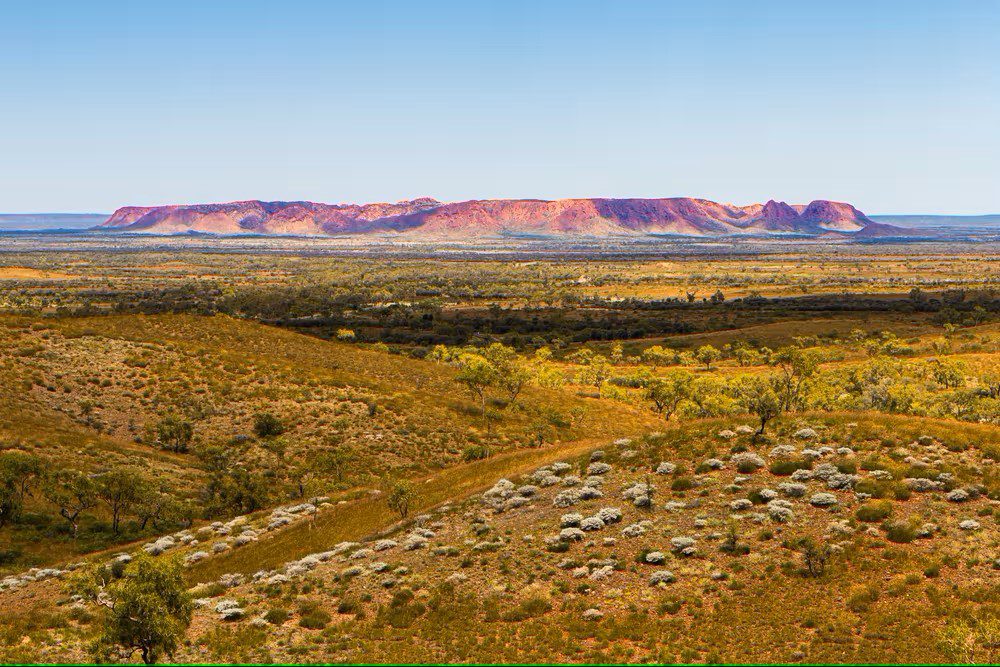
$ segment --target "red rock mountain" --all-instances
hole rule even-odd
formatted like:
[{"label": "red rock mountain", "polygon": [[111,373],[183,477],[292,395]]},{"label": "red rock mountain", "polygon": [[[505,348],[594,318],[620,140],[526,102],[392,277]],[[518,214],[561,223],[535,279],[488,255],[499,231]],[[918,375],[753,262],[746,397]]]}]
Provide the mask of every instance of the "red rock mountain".
[{"label": "red rock mountain", "polygon": [[[853,234],[875,224],[851,204],[820,200],[796,207],[772,200],[762,205],[738,206],[691,198],[623,199],[596,198],[553,200],[477,200],[443,203],[429,197],[396,203],[342,204],[249,201],[214,204],[126,207],[117,210],[100,228],[131,232],[162,233],[202,232],[219,234],[334,235],[394,233],[439,238],[508,235],[584,235],[588,236],[666,234],[705,236],[786,233],[817,235],[833,232]],[[871,235],[892,235],[892,229],[872,229]]]}]

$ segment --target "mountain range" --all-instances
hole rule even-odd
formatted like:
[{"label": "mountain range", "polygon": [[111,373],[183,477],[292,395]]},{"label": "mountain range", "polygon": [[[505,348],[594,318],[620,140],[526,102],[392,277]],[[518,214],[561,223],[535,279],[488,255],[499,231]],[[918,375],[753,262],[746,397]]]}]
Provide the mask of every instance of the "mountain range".
[{"label": "mountain range", "polygon": [[118,209],[99,228],[119,231],[162,234],[197,232],[218,234],[315,235],[403,234],[417,237],[461,239],[471,237],[512,235],[597,236],[665,234],[703,236],[794,234],[816,236],[902,236],[914,234],[913,230],[875,222],[851,204],[821,199],[799,206],[771,200],[763,204],[741,206],[683,197],[679,198],[590,198],[549,200],[527,199],[489,199],[444,203],[431,198],[421,198],[394,203],[330,204],[303,201],[285,202],[245,201],[226,203],[143,207],[131,206]]}]

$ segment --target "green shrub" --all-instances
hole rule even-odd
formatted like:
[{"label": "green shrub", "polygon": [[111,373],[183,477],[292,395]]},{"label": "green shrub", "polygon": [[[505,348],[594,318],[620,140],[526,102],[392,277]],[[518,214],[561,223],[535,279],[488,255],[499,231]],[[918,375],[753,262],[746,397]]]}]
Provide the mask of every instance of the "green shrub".
[{"label": "green shrub", "polygon": [[859,521],[874,523],[882,521],[888,518],[892,513],[893,509],[891,504],[887,501],[880,501],[882,502],[867,503],[858,508],[855,515]]},{"label": "green shrub", "polygon": [[788,476],[792,474],[797,470],[804,469],[812,469],[812,462],[802,459],[790,459],[786,460],[780,460],[772,463],[769,469],[772,474],[780,476]]},{"label": "green shrub", "polygon": [[486,445],[471,445],[463,451],[463,461],[468,462],[487,459],[491,454],[491,449]]},{"label": "green shrub", "polygon": [[502,620],[510,622],[517,622],[526,620],[540,616],[550,611],[552,607],[550,603],[545,599],[540,597],[532,597],[523,600],[515,607],[501,616]]},{"label": "green shrub", "polygon": [[677,477],[671,482],[671,491],[686,491],[694,488],[694,480],[689,477]]},{"label": "green shrub", "polygon": [[861,590],[854,592],[848,599],[846,605],[849,610],[855,613],[863,613],[868,611],[873,603],[877,601],[880,596],[878,590],[871,586],[869,586]]},{"label": "green shrub", "polygon": [[911,524],[900,522],[885,525],[886,537],[889,541],[896,543],[910,543],[916,538],[916,530]]},{"label": "green shrub", "polygon": [[281,625],[289,618],[289,613],[287,610],[279,608],[272,608],[267,611],[264,616],[265,620],[273,625]]}]

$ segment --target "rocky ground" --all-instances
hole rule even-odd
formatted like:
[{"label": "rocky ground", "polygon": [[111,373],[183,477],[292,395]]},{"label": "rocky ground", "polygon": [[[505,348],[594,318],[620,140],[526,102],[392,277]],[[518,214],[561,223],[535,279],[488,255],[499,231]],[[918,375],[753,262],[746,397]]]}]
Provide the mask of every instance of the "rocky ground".
[{"label": "rocky ground", "polygon": [[[552,462],[516,479],[500,479],[483,494],[454,501],[405,520],[366,541],[331,544],[329,549],[251,574],[227,574],[193,589],[198,609],[180,660],[264,659],[305,661],[542,660],[877,660],[960,659],[993,655],[1000,584],[1000,504],[997,500],[997,462],[941,432],[906,441],[844,420],[783,425],[780,433],[758,440],[747,425],[679,430],[611,443],[579,459]],[[268,533],[325,512],[322,497],[256,517],[245,517],[158,539],[141,547],[151,554],[176,555],[191,564],[231,549],[249,549]],[[71,621],[40,639],[39,656],[70,659],[79,655],[87,624]],[[0,586],[23,598],[25,590],[61,574],[57,569],[8,578]],[[85,604],[59,592],[57,606],[86,621]]]}]

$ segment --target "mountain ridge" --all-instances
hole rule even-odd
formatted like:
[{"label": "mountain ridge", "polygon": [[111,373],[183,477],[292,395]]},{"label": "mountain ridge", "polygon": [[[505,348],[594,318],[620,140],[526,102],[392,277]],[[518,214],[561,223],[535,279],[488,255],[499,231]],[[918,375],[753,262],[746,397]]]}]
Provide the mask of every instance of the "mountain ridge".
[{"label": "mountain ridge", "polygon": [[909,230],[875,222],[851,204],[819,199],[806,204],[792,205],[772,199],[763,204],[735,205],[688,197],[658,198],[581,198],[550,200],[536,199],[490,199],[444,202],[425,197],[392,203],[332,204],[303,201],[271,201],[251,200],[222,203],[155,206],[128,206],[117,209],[98,229],[160,234],[199,232],[219,234],[322,235],[400,234],[410,236],[454,238],[516,234],[535,234],[561,236],[598,236],[667,234],[697,236],[717,236],[759,234],[802,234],[806,235],[853,234],[868,230],[865,236],[907,234]]}]

